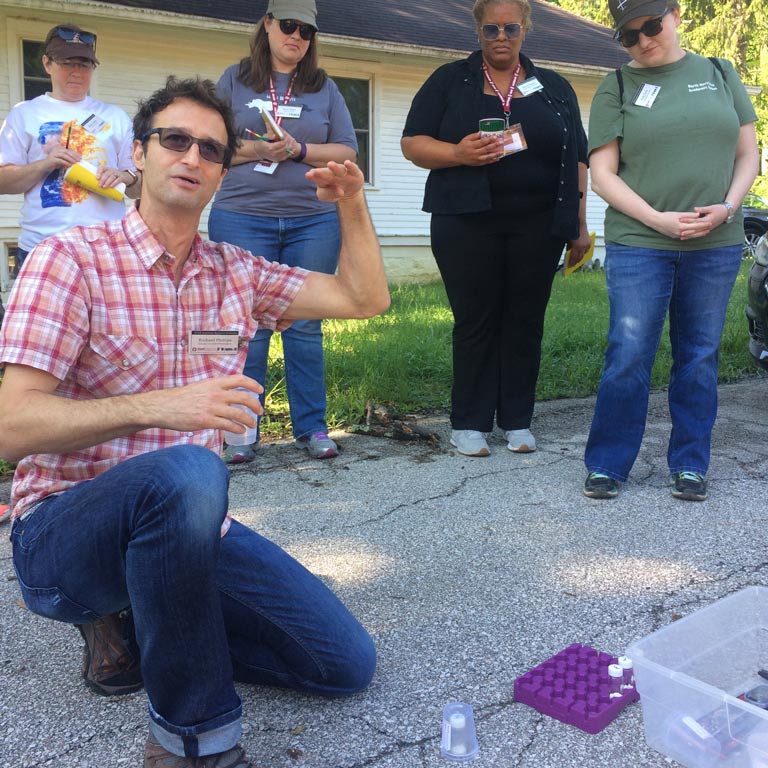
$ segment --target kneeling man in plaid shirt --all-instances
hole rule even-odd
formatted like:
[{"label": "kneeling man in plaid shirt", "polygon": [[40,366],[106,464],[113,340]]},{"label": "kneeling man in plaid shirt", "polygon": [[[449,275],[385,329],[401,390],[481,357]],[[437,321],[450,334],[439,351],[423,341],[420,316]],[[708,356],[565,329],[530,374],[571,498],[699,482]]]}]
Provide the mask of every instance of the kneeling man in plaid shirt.
[{"label": "kneeling man in plaid shirt", "polygon": [[0,338],[0,362],[6,366],[0,393],[0,457],[18,462],[12,493],[14,562],[25,604],[36,614],[79,625],[86,640],[86,683],[109,696],[146,687],[150,730],[145,749],[144,768],[255,768],[239,746],[241,706],[233,681],[269,684],[336,697],[366,688],[375,670],[375,650],[368,634],[330,590],[279,547],[227,516],[229,472],[220,458],[222,430],[243,431],[255,421],[236,406],[245,405],[260,414],[259,383],[241,374],[248,343],[260,326],[281,330],[297,319],[370,317],[387,309],[389,298],[379,246],[367,209],[361,172],[351,161],[309,170],[320,198],[337,204],[343,240],[337,276],[308,272],[260,259],[237,247],[209,242],[198,236],[199,217],[225,175],[238,144],[232,114],[209,81],[171,79],[140,106],[134,121],[133,161],[142,174],[142,199],[124,220],[73,228],[42,241],[30,254],[8,304]]}]

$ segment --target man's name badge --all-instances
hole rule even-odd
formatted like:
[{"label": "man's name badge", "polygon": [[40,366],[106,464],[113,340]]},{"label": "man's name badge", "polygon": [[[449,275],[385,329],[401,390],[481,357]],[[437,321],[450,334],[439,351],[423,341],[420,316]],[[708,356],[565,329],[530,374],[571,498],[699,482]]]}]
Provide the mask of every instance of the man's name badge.
[{"label": "man's name badge", "polygon": [[237,354],[239,346],[239,334],[237,330],[227,331],[198,331],[192,330],[189,334],[189,353],[198,355],[213,354]]},{"label": "man's name badge", "polygon": [[518,90],[525,96],[527,96],[538,91],[543,90],[543,86],[536,77],[530,77],[523,81],[517,85]]},{"label": "man's name badge", "polygon": [[633,103],[638,106],[647,108],[651,108],[658,95],[661,86],[646,83],[639,88],[637,92]]},{"label": "man's name badge", "polygon": [[276,117],[281,118],[297,119],[301,117],[302,107],[301,105],[293,106],[285,105],[281,105],[277,107]]}]

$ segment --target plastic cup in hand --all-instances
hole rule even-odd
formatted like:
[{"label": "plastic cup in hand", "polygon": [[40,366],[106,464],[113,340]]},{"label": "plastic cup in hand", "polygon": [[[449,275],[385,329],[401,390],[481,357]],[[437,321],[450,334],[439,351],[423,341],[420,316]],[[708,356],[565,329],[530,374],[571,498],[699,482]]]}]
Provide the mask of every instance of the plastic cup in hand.
[{"label": "plastic cup in hand", "polygon": [[443,710],[442,721],[441,755],[448,759],[459,762],[469,761],[477,757],[479,750],[472,707],[466,703],[454,702],[445,705]]},{"label": "plastic cup in hand", "polygon": [[[246,406],[238,404],[233,404],[234,406],[243,410],[253,416],[256,420],[256,426],[242,425],[246,427],[245,433],[241,433],[226,431],[222,431],[223,438],[227,445],[234,446],[250,445],[256,442],[258,438],[258,426],[259,416]],[[248,392],[250,396],[256,398],[257,396],[253,391],[243,388],[237,388],[241,391]]]}]

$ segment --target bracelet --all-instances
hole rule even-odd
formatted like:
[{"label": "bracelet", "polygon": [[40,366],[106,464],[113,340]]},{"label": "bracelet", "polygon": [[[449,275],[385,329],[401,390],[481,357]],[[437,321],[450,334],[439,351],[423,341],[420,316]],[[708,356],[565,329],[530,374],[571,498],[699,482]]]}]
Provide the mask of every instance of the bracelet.
[{"label": "bracelet", "polygon": [[303,142],[299,142],[300,147],[300,151],[298,155],[291,158],[294,162],[302,162],[305,158],[307,154],[307,145]]},{"label": "bracelet", "polygon": [[725,200],[721,203],[727,208],[727,215],[725,223],[730,224],[733,220],[735,216],[734,206],[727,200]]},{"label": "bracelet", "polygon": [[125,185],[126,189],[131,187],[138,182],[139,178],[138,174],[134,170],[130,169],[125,169],[125,172],[129,174],[133,178],[129,183]]}]

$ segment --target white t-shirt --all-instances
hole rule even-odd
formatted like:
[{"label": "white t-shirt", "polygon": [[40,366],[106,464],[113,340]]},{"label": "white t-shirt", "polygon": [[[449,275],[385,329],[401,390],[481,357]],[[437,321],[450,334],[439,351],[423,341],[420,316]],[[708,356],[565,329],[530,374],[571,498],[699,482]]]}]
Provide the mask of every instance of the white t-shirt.
[{"label": "white t-shirt", "polygon": [[[83,159],[98,167],[107,166],[122,170],[134,168],[131,155],[133,137],[131,120],[123,110],[88,96],[80,102],[63,101],[44,94],[34,99],[17,104],[9,113],[0,130],[0,165],[26,165],[44,158],[48,147],[65,142],[69,132],[69,147],[80,153]],[[47,236],[78,224],[87,225],[101,221],[121,219],[125,214],[125,204],[88,191],[63,180],[63,171],[56,170],[25,193],[22,211],[19,247],[28,251]]]}]

